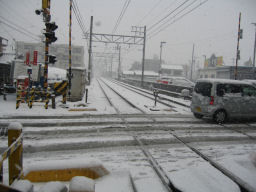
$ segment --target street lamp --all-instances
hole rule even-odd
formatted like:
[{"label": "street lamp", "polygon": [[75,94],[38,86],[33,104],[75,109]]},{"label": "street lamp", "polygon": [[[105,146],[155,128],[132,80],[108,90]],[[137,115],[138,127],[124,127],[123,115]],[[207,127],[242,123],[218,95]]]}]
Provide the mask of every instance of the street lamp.
[{"label": "street lamp", "polygon": [[163,44],[167,43],[165,42],[160,42],[160,65],[159,76],[161,71],[162,74],[162,67],[161,69],[162,59],[162,50]]}]

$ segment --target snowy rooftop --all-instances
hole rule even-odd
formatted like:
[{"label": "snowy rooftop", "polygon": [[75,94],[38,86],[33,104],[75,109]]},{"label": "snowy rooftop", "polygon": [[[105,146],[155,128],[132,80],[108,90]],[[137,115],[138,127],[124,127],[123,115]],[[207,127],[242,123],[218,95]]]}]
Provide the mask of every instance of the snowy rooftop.
[{"label": "snowy rooftop", "polygon": [[164,69],[170,69],[179,70],[183,70],[183,67],[180,65],[161,65],[161,68]]},{"label": "snowy rooftop", "polygon": [[[140,75],[143,73],[139,70],[135,70],[133,71],[123,71],[123,74],[130,75]],[[158,73],[157,73],[153,71],[144,71],[144,75],[149,76],[158,76]]]}]

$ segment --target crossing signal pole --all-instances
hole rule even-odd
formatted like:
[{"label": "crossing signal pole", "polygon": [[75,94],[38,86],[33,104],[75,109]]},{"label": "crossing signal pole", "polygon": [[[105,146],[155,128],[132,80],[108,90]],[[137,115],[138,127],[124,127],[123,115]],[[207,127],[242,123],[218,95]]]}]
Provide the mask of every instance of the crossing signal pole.
[{"label": "crossing signal pole", "polygon": [[50,55],[49,54],[49,45],[57,40],[57,36],[56,38],[55,33],[54,31],[59,27],[54,23],[56,22],[49,22],[51,21],[50,8],[50,0],[42,0],[42,8],[41,10],[37,10],[34,12],[38,15],[40,15],[42,12],[43,18],[44,23],[45,21],[45,34],[44,32],[45,38],[45,54],[44,77],[44,81],[43,86],[45,91],[47,91],[48,83],[48,64],[50,63],[54,64],[57,60],[56,61],[56,56]]},{"label": "crossing signal pole", "polygon": [[68,95],[68,96],[71,101],[71,85],[72,71],[71,67],[72,63],[71,48],[71,35],[72,19],[72,1],[74,0],[70,0],[69,18],[69,62],[68,77],[69,82],[68,85],[69,86]]},{"label": "crossing signal pole", "polygon": [[239,14],[239,18],[238,33],[237,48],[236,59],[235,74],[235,80],[237,80],[238,68],[237,70],[238,66],[238,60],[240,60],[240,55],[239,44],[239,40],[242,39],[243,31],[244,30],[240,29],[241,15],[241,11]]}]

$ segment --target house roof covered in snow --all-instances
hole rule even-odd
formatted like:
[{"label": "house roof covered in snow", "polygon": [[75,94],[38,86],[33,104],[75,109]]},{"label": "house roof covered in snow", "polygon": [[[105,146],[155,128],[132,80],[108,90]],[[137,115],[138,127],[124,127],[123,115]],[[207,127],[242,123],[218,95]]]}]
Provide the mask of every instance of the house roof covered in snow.
[{"label": "house roof covered in snow", "polygon": [[166,65],[162,64],[161,67],[162,69],[166,69],[179,70],[183,70],[183,67],[180,65]]},{"label": "house roof covered in snow", "polygon": [[[140,75],[143,73],[139,70],[135,70],[133,71],[123,71],[123,74],[128,75]],[[153,71],[144,71],[144,75],[147,76],[158,76],[158,73],[157,73]]]}]

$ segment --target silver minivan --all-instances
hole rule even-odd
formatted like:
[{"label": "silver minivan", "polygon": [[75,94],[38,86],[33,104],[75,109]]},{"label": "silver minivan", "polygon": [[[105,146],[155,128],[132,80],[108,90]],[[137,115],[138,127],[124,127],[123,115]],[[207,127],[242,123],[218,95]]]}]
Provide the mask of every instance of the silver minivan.
[{"label": "silver minivan", "polygon": [[248,82],[236,80],[222,79],[199,79],[197,81],[192,95],[191,110],[196,118],[201,118],[205,117],[213,119],[216,123],[224,123],[227,119],[232,118],[249,118],[256,117],[256,87]]}]

